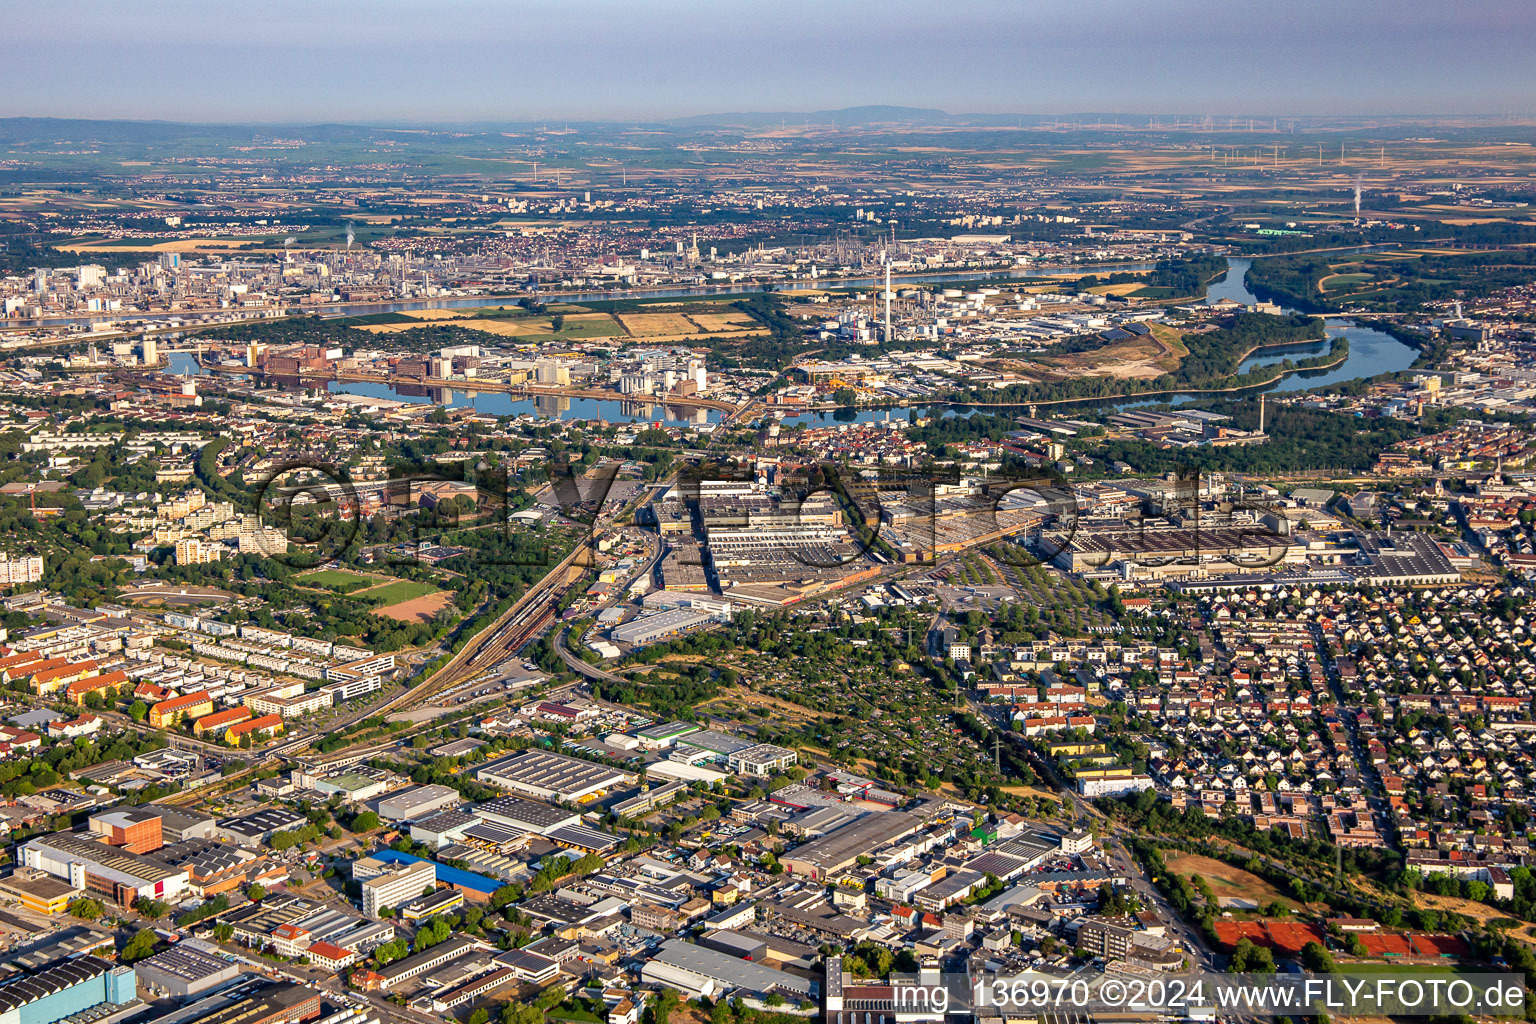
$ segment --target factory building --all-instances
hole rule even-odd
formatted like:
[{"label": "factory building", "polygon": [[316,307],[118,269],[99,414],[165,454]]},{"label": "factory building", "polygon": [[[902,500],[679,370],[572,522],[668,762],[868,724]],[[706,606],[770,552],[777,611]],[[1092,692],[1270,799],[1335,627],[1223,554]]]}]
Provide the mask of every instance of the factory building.
[{"label": "factory building", "polygon": [[92,894],[130,908],[139,897],[176,903],[188,893],[188,874],[186,869],[172,869],[153,859],[69,833],[59,833],[32,839],[20,849],[24,866],[46,872]]},{"label": "factory building", "polygon": [[88,822],[91,834],[100,837],[100,841],[134,854],[144,854],[159,849],[163,844],[160,815],[152,809],[135,807],[120,807],[90,815]]},{"label": "factory building", "polygon": [[223,985],[239,976],[241,967],[238,963],[211,956],[182,944],[134,964],[133,969],[139,980],[150,992],[184,999]]},{"label": "factory building", "polygon": [[781,862],[790,873],[818,881],[823,880],[854,863],[858,857],[912,834],[924,824],[918,815],[901,812],[874,812],[857,819],[816,840],[802,845],[781,858]]},{"label": "factory building", "polygon": [[578,802],[586,802],[613,788],[634,783],[635,776],[597,763],[539,750],[527,750],[490,762],[478,769],[475,778],[486,783],[539,799]]},{"label": "factory building", "polygon": [[816,992],[815,982],[794,974],[762,966],[734,955],[678,939],[671,939],[664,943],[653,958],[642,968],[642,979],[650,983],[676,988],[690,996],[707,996],[712,998],[726,992],[742,991],[755,995],[779,994],[791,1001],[810,999]]},{"label": "factory building", "polygon": [[0,1022],[11,1024],[49,1024],[107,1005],[124,1005],[136,1000],[135,973],[130,967],[116,965],[93,955],[85,955],[61,961],[29,974],[13,976],[0,983]]}]

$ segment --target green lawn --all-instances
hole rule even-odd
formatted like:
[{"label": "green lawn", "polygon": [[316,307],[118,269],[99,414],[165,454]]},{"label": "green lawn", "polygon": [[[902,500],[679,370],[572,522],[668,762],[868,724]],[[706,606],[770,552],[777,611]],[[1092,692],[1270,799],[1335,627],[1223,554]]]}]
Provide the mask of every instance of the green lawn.
[{"label": "green lawn", "polygon": [[1333,275],[1324,281],[1324,288],[1328,291],[1337,291],[1350,290],[1363,283],[1368,282],[1374,279],[1374,275],[1361,273],[1349,273]]},{"label": "green lawn", "polygon": [[376,578],[344,570],[330,569],[320,569],[293,577],[306,585],[317,586],[346,593],[365,587],[374,585],[379,582]]},{"label": "green lawn", "polygon": [[1484,973],[1484,970],[1473,965],[1464,965],[1450,962],[1432,963],[1358,962],[1351,959],[1340,962],[1340,970],[1352,976],[1371,974],[1410,974],[1414,973],[1461,974]]},{"label": "green lawn", "polygon": [[377,607],[385,607],[437,592],[438,588],[429,583],[406,580],[399,580],[358,595],[374,602]]}]

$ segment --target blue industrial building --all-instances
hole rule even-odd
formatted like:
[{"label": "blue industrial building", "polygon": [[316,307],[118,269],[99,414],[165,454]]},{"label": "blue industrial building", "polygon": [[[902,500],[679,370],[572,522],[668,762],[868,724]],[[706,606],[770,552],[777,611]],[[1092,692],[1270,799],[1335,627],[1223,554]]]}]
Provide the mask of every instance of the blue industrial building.
[{"label": "blue industrial building", "polygon": [[84,955],[53,964],[33,973],[0,981],[0,1024],[50,1024],[104,1003],[121,1005],[136,999],[136,977],[131,967],[117,965],[99,957]]},{"label": "blue industrial building", "polygon": [[[493,878],[434,862],[437,880],[465,891],[488,897],[505,883]],[[390,849],[381,849],[370,855],[379,861],[398,863],[408,863],[421,862],[423,858]],[[8,1024],[4,1019],[0,1017],[0,1024]]]}]

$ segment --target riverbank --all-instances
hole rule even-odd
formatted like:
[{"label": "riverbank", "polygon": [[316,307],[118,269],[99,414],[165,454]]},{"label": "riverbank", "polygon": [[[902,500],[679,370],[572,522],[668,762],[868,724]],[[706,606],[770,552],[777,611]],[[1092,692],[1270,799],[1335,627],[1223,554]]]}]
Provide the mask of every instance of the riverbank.
[{"label": "riverbank", "polygon": [[[1332,357],[1326,362],[1288,368],[1263,381],[1223,387],[1184,387],[1089,397],[1033,400],[1014,400],[998,402],[962,401],[947,399],[909,400],[873,405],[843,406],[824,403],[796,407],[790,415],[834,413],[838,411],[875,412],[887,410],[932,407],[992,409],[1019,408],[1096,403],[1137,401],[1162,397],[1234,394],[1267,387],[1292,374],[1335,369],[1348,361],[1347,338],[1335,339],[1346,344],[1346,352]],[[1261,348],[1285,347],[1293,343],[1279,343],[1275,345],[1257,346],[1244,357]],[[767,407],[770,412],[781,407]]]}]

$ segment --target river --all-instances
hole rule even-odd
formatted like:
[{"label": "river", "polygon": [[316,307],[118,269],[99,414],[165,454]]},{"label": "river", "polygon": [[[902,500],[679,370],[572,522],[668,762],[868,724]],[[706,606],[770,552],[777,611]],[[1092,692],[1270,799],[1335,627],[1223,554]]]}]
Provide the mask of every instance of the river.
[{"label": "river", "polygon": [[[1259,350],[1239,363],[1238,372],[1328,353],[1334,338],[1343,337],[1349,339],[1349,353],[1343,364],[1326,370],[1298,370],[1259,390],[1275,393],[1304,391],[1356,379],[1409,369],[1419,355],[1416,349],[1378,329],[1341,318],[1325,318],[1326,340]],[[1252,258],[1230,257],[1227,275],[1210,286],[1204,303],[1213,304],[1228,299],[1246,305],[1259,301],[1246,285],[1245,276],[1253,262]],[[849,410],[807,412],[783,417],[784,425],[829,426],[845,423],[866,423],[884,419],[889,415],[905,417],[905,410],[861,409],[856,412]],[[1121,400],[1095,400],[1039,407],[1043,409],[1089,408],[1125,409],[1165,404],[1174,406],[1212,396],[1207,393],[1187,393]],[[971,415],[970,406],[946,406],[944,415]],[[923,406],[924,415],[931,415],[936,406]],[[1028,406],[1022,405],[1013,408],[1023,411]]]},{"label": "river", "polygon": [[[1328,340],[1278,348],[1260,350],[1239,364],[1238,372],[1242,373],[1253,367],[1273,365],[1288,359],[1300,359],[1327,353],[1333,338],[1344,337],[1349,341],[1349,356],[1340,366],[1321,372],[1302,372],[1288,376],[1266,390],[1281,392],[1307,390],[1356,379],[1409,369],[1419,355],[1415,348],[1378,329],[1342,318],[1325,318]],[[1227,277],[1211,287],[1206,300],[1208,304],[1227,298],[1247,305],[1258,301],[1246,285],[1245,277],[1253,259],[1231,257]]]},{"label": "river", "polygon": [[[669,425],[719,423],[723,415],[717,411],[618,400],[554,397],[525,398],[498,392],[473,392],[460,388],[399,388],[377,383],[330,381],[326,388],[332,392],[417,403],[435,402],[450,408],[470,408],[492,415],[534,415],[565,419],[601,419],[611,422],[660,422]],[[1409,368],[1417,356],[1416,350],[1382,331],[1344,319],[1329,318],[1325,321],[1328,340],[1261,350],[1242,361],[1237,372],[1327,353],[1333,338],[1348,337],[1351,349],[1343,365],[1325,370],[1297,371],[1264,389],[1273,392],[1300,391]],[[781,416],[784,425],[827,426],[907,418],[907,409],[867,408],[856,410],[821,410]],[[1257,301],[1244,282],[1251,258],[1230,257],[1228,274],[1208,288],[1207,305],[1227,299],[1247,305]],[[1160,404],[1181,404],[1210,395],[1193,393],[1112,401],[1096,400],[1072,403],[1070,407],[1123,409]],[[1016,269],[969,276],[965,280],[1047,277],[1061,270]],[[171,353],[169,373],[203,373],[190,353]],[[646,298],[723,293],[704,287],[647,293]],[[613,297],[638,297],[630,291],[560,296],[567,301]],[[487,299],[446,300],[437,304],[449,308],[487,305]],[[368,307],[374,312],[419,308],[425,303],[398,303]],[[904,278],[905,282],[932,283],[956,279],[951,274]],[[942,415],[971,415],[969,406],[943,405]],[[847,285],[879,284],[876,278],[844,278],[835,283]],[[928,416],[941,406],[929,405],[920,407]]]},{"label": "river", "polygon": [[[460,386],[395,386],[374,382],[326,381],[326,391],[335,394],[348,394],[416,404],[439,404],[451,409],[468,408],[495,416],[515,416],[525,414],[564,419],[600,419],[613,423],[659,422],[672,425],[718,423],[724,416],[719,410],[666,405],[659,403],[558,396],[523,397],[507,393],[469,391]],[[207,374],[191,352],[173,352],[168,355],[167,373]],[[233,379],[246,379],[244,374]]]}]

